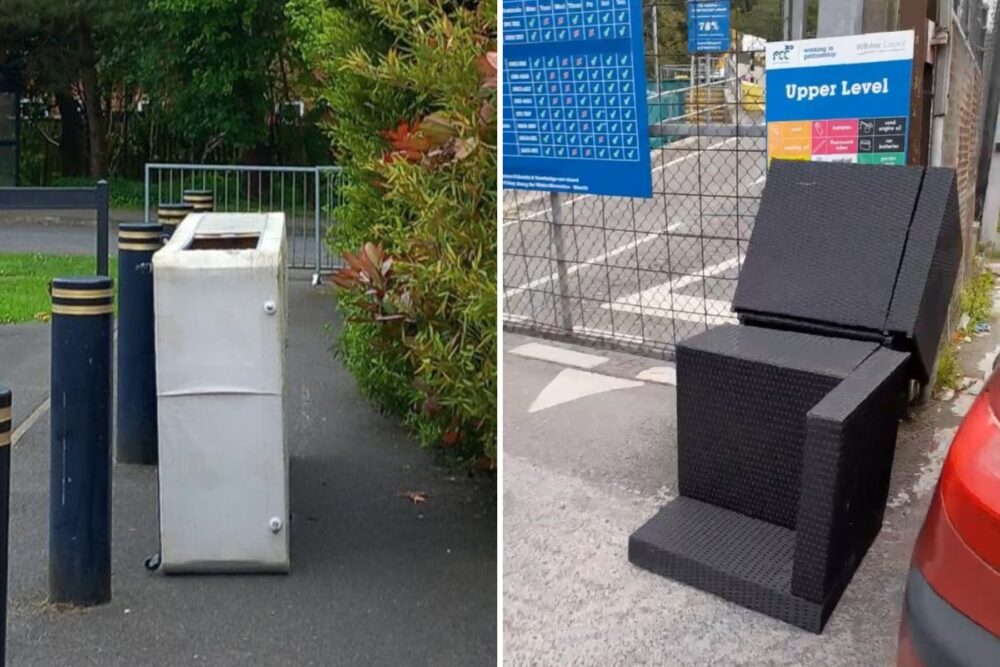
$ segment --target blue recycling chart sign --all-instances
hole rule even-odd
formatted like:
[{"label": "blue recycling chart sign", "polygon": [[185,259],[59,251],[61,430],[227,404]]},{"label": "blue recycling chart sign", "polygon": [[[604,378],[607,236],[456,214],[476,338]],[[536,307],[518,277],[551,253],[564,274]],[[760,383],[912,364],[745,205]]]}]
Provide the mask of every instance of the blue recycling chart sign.
[{"label": "blue recycling chart sign", "polygon": [[730,0],[689,0],[687,7],[688,37],[688,51],[693,54],[698,53],[725,52],[730,50]]},{"label": "blue recycling chart sign", "polygon": [[557,2],[542,0],[503,0],[503,135],[503,188],[631,197],[652,197],[643,42],[641,0],[585,0]]}]

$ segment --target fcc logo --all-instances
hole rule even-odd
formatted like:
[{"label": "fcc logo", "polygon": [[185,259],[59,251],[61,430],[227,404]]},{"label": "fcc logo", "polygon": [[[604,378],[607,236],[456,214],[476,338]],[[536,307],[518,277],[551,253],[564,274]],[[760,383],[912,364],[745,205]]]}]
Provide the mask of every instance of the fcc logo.
[{"label": "fcc logo", "polygon": [[786,63],[790,62],[790,54],[795,49],[794,45],[786,44],[783,49],[775,51],[772,56],[772,62],[777,63]]}]

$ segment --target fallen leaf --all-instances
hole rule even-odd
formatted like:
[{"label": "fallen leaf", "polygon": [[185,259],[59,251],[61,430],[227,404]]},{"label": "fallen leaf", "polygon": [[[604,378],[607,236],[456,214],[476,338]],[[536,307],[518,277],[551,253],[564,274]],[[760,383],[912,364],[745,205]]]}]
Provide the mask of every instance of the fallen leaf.
[{"label": "fallen leaf", "polygon": [[424,118],[419,125],[419,129],[423,136],[427,138],[435,146],[440,146],[444,144],[449,140],[457,135],[458,129],[455,124],[444,114],[440,112],[435,112]]},{"label": "fallen leaf", "polygon": [[490,89],[497,87],[498,57],[496,52],[492,51],[476,59],[476,66],[482,79],[482,87]]},{"label": "fallen leaf", "polygon": [[427,492],[421,491],[408,491],[399,495],[407,497],[413,504],[422,504],[426,502],[428,496]]},{"label": "fallen leaf", "polygon": [[477,145],[477,142],[475,138],[470,138],[463,140],[455,141],[455,160],[461,160],[469,156],[475,149]]}]

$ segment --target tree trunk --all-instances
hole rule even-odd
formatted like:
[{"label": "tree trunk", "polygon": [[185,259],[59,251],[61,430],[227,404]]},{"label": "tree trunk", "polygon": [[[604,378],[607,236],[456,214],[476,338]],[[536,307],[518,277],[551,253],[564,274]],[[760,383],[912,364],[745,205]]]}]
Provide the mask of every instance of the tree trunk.
[{"label": "tree trunk", "polygon": [[79,51],[80,77],[86,114],[89,143],[89,176],[96,178],[104,176],[106,157],[106,136],[104,112],[101,103],[101,97],[97,73],[97,55],[94,48],[90,26],[82,16],[78,21],[77,27]]},{"label": "tree trunk", "polygon": [[61,116],[59,149],[60,167],[60,173],[64,176],[84,176],[88,170],[86,143],[84,124],[78,105],[69,90],[56,93],[55,98]]},{"label": "tree trunk", "polygon": [[[242,164],[247,165],[270,165],[272,162],[269,155],[267,144],[263,142],[259,142],[244,150]],[[248,180],[248,194],[252,197],[259,197],[266,186],[262,177],[259,183],[258,180],[252,178]]]}]

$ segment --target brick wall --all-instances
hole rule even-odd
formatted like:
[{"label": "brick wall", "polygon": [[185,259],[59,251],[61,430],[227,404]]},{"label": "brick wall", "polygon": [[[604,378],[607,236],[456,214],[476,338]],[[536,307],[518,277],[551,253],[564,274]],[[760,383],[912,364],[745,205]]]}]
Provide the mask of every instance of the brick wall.
[{"label": "brick wall", "polygon": [[981,70],[960,28],[954,21],[950,33],[950,71],[948,111],[945,117],[942,147],[942,166],[955,168],[957,172],[961,220],[965,247],[963,269],[959,277],[959,285],[964,281],[971,267],[976,248],[977,234],[974,228],[975,194],[980,134],[979,121],[979,108],[981,100]]},{"label": "brick wall", "polygon": [[[959,294],[972,269],[978,237],[978,232],[974,225],[976,177],[977,172],[979,137],[978,115],[981,96],[981,71],[958,24],[953,20],[949,36],[950,44],[950,75],[947,113],[944,118],[944,128],[942,140],[942,166],[955,168],[957,173],[960,214],[964,246],[963,263],[958,275],[942,340],[943,345],[958,327],[960,312]],[[936,376],[936,367],[932,375]],[[933,376],[930,385],[934,384]]]}]

